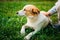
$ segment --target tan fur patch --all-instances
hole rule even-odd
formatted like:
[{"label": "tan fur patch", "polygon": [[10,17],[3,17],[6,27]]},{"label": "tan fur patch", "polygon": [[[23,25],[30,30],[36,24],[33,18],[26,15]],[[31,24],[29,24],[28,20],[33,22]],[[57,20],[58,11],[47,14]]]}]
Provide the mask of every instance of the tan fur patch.
[{"label": "tan fur patch", "polygon": [[31,5],[26,7],[25,6],[24,11],[26,11],[26,15],[29,16],[37,16],[40,12],[40,10],[36,7],[33,5]]}]

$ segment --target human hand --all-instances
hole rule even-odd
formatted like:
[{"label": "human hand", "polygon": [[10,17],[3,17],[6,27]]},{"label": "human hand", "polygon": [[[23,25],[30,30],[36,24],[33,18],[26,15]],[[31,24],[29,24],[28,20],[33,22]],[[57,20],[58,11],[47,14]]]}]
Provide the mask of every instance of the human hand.
[{"label": "human hand", "polygon": [[40,12],[46,16],[50,16],[50,13],[48,12],[42,11]]}]

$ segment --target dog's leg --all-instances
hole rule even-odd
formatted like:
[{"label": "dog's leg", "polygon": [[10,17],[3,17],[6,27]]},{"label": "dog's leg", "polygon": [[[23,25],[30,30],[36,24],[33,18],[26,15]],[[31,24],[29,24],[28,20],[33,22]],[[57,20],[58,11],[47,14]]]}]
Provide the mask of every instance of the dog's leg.
[{"label": "dog's leg", "polygon": [[30,33],[26,36],[23,38],[26,40],[30,40],[31,37],[39,31],[40,30],[36,30]]},{"label": "dog's leg", "polygon": [[22,36],[23,35],[24,37],[25,33],[25,29],[27,26],[28,25],[23,25],[20,32]]}]

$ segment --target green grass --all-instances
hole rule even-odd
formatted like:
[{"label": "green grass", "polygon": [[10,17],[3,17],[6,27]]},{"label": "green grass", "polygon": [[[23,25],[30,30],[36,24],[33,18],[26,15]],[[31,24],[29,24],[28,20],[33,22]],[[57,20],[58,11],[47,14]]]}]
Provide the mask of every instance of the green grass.
[{"label": "green grass", "polygon": [[[24,15],[23,17],[16,15],[16,13],[17,11],[22,9],[24,5],[31,4],[35,5],[36,6],[41,10],[47,11],[53,6],[55,2],[48,1],[36,2],[28,2],[24,1],[18,2],[14,1],[16,2],[0,2],[0,40],[23,40],[23,38],[20,34],[20,30],[23,24],[24,25],[26,22],[26,17]],[[39,32],[34,35],[31,39],[32,40],[60,40],[60,33],[56,32],[59,30],[54,29],[50,26],[48,26],[48,28],[43,29]],[[57,15],[55,14],[51,16],[51,18],[53,21],[53,23],[56,23],[57,21]],[[25,31],[28,32],[26,34],[30,32],[31,30],[32,32],[32,30],[28,28],[29,29]]]}]

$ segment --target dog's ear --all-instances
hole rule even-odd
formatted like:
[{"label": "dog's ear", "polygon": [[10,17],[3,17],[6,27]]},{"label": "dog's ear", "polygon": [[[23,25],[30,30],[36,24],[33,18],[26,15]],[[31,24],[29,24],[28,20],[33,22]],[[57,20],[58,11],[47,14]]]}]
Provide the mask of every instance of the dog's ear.
[{"label": "dog's ear", "polygon": [[40,12],[40,10],[36,8],[37,9],[32,9],[32,13],[37,14],[41,13]]}]

